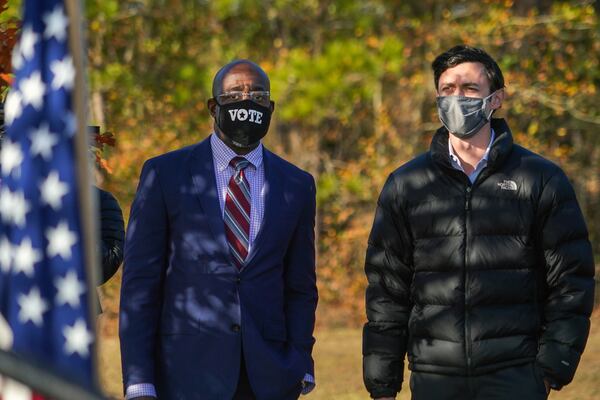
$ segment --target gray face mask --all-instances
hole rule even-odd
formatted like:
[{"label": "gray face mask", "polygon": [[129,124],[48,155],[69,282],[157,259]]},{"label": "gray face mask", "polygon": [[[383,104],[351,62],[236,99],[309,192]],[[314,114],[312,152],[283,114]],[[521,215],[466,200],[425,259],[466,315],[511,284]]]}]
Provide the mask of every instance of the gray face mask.
[{"label": "gray face mask", "polygon": [[487,111],[488,102],[495,92],[484,98],[477,98],[461,96],[441,96],[437,97],[437,102],[438,112],[440,120],[449,132],[455,136],[462,139],[472,137],[490,120],[493,110]]}]

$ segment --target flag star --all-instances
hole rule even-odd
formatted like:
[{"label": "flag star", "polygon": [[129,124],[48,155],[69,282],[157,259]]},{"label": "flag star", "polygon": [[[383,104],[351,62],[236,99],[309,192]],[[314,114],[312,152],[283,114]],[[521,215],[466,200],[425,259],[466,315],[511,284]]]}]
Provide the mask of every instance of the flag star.
[{"label": "flag star", "polygon": [[14,223],[22,227],[25,223],[25,216],[31,208],[29,204],[26,200],[22,192],[12,192],[5,186],[0,193],[0,213],[3,221],[7,223]]},{"label": "flag star", "polygon": [[43,102],[43,97],[45,93],[46,89],[46,85],[42,81],[40,72],[36,71],[29,76],[29,78],[23,79],[20,86],[20,90],[22,94],[23,98],[23,105],[25,106],[31,104],[34,108],[38,110],[42,108]]},{"label": "flag star", "polygon": [[34,53],[34,47],[36,43],[37,43],[39,39],[38,35],[33,30],[31,26],[27,26],[23,31],[20,41],[19,47],[21,52],[25,59],[29,60],[33,57]]},{"label": "flag star", "polygon": [[12,89],[8,94],[6,98],[5,105],[5,122],[7,126],[10,126],[15,119],[16,119],[22,114],[23,108],[22,100],[23,100],[21,93],[19,91]]},{"label": "flag star", "polygon": [[24,324],[29,321],[33,322],[37,326],[41,326],[43,322],[42,314],[48,310],[48,304],[41,296],[38,288],[33,286],[28,295],[20,294],[18,298],[18,302],[20,309],[18,317],[20,322]]},{"label": "flag star", "polygon": [[12,195],[12,207],[7,216],[9,218],[11,218],[13,223],[20,227],[24,227],[26,220],[25,216],[31,209],[30,203],[26,200],[23,192],[17,192]]},{"label": "flag star", "polygon": [[74,232],[69,230],[67,222],[61,221],[57,227],[53,228],[48,228],[46,231],[46,237],[48,241],[47,252],[49,257],[60,255],[65,260],[70,259],[72,254],[71,248],[77,241],[77,237]]},{"label": "flag star", "polygon": [[65,326],[63,330],[63,334],[66,338],[64,351],[68,355],[77,353],[82,357],[87,357],[89,354],[89,347],[93,340],[93,337],[87,328],[85,321],[82,319],[78,319],[73,326]]},{"label": "flag star", "polygon": [[66,57],[62,60],[58,60],[51,63],[50,68],[54,76],[51,85],[53,89],[58,89],[63,87],[66,89],[70,89],[73,87],[75,75],[75,71],[73,63],[71,57]]},{"label": "flag star", "polygon": [[10,270],[13,254],[13,247],[10,241],[4,236],[0,241],[0,270],[5,273],[8,273]]},{"label": "flag star", "polygon": [[30,151],[31,151],[32,155],[40,155],[47,161],[51,160],[52,154],[52,148],[58,141],[58,136],[51,133],[48,125],[49,124],[45,123],[40,125],[38,129],[32,131],[30,136],[32,143]]},{"label": "flag star", "polygon": [[12,65],[13,71],[15,71],[19,70],[23,66],[24,62],[20,49],[20,45],[17,41],[13,49],[12,56],[11,62],[12,60]]},{"label": "flag star", "polygon": [[62,197],[69,192],[68,185],[60,180],[57,170],[53,170],[43,182],[40,186],[41,198],[44,203],[51,206],[55,210],[61,209],[62,204]]},{"label": "flag star", "polygon": [[56,303],[59,305],[68,304],[74,308],[80,306],[80,297],[85,291],[85,286],[82,282],[78,280],[76,271],[70,270],[64,278],[58,277],[54,282],[58,292],[57,291]]},{"label": "flag star", "polygon": [[[8,322],[1,313],[0,316],[0,350],[9,350],[12,348],[14,340],[14,336],[11,328]],[[0,385],[4,385],[2,387],[4,391],[3,394],[7,399],[9,396],[7,385],[8,381],[5,379],[3,382],[1,377],[0,380]],[[23,397],[17,397],[20,399]]]},{"label": "flag star", "polygon": [[14,273],[22,272],[29,277],[33,277],[33,268],[35,264],[42,260],[42,256],[41,252],[37,250],[32,246],[32,242],[28,237],[22,240],[20,245],[15,247],[14,254]]},{"label": "flag star", "polygon": [[58,6],[50,13],[46,13],[43,17],[46,26],[44,33],[44,38],[50,38],[54,36],[57,40],[62,41],[66,38],[67,34],[68,20],[63,11],[62,6]]},{"label": "flag star", "polygon": [[13,142],[8,138],[2,145],[0,153],[0,164],[2,173],[5,177],[12,173],[12,171],[20,165],[23,160],[23,154],[20,146],[18,142]]},{"label": "flag star", "polygon": [[2,220],[9,223],[12,219],[11,215],[11,211],[13,207],[14,201],[14,197],[12,192],[7,188],[9,187],[4,187],[0,192],[0,215],[2,216]]}]

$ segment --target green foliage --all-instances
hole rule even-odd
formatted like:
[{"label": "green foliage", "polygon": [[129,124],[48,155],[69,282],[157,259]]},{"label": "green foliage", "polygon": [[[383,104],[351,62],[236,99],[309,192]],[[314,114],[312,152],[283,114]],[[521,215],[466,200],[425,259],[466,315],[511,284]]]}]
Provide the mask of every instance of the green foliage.
[{"label": "green foliage", "polygon": [[287,122],[294,122],[317,127],[325,120],[334,119],[346,125],[351,124],[352,116],[358,107],[370,104],[375,86],[385,72],[398,72],[402,61],[402,44],[395,38],[385,38],[380,45],[378,38],[374,37],[369,41],[353,38],[333,40],[326,44],[321,54],[312,55],[308,49],[302,48],[292,49],[280,63],[288,64],[289,68],[277,68],[272,74],[275,95],[284,93],[285,108],[281,110],[280,117]]},{"label": "green foliage", "polygon": [[6,10],[0,13],[0,24],[6,23],[7,21],[11,21],[16,19],[20,19],[21,12],[21,8],[22,0],[3,0],[2,3],[5,3]]}]

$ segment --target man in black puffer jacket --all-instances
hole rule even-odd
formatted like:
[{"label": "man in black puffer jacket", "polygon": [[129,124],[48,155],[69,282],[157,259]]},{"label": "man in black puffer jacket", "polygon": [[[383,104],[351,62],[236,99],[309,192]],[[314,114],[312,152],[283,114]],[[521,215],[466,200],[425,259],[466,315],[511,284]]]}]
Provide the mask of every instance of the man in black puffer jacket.
[{"label": "man in black puffer jacket", "polygon": [[365,268],[368,280],[366,296],[367,321],[363,339],[363,363],[365,384],[372,397],[378,399],[393,399],[400,390],[403,378],[404,355],[408,355],[413,399],[546,399],[550,388],[558,390],[572,380],[587,339],[593,302],[594,264],[586,226],[571,185],[561,169],[549,161],[513,143],[511,131],[503,119],[491,119],[491,114],[501,106],[504,96],[504,80],[497,64],[484,50],[458,45],[437,57],[433,64],[439,115],[444,126],[435,133],[429,151],[399,168],[390,175],[380,195],[367,251]]}]

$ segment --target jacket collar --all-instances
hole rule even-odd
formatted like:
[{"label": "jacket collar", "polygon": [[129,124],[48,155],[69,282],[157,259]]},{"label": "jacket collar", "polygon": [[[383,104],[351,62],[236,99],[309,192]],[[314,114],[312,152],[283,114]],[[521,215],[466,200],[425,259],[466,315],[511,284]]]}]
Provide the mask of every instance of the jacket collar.
[{"label": "jacket collar", "polygon": [[281,215],[281,209],[285,203],[284,195],[285,177],[280,168],[277,157],[263,146],[263,157],[265,176],[265,209],[262,223],[254,241],[252,248],[246,259],[242,270],[247,267],[269,239],[270,235],[267,231],[277,224],[276,220],[277,216]]},{"label": "jacket collar", "polygon": [[[511,152],[513,145],[513,141],[512,134],[505,120],[500,118],[492,118],[491,123],[491,127],[495,132],[496,136],[491,146],[488,159],[487,169],[493,171],[501,166]],[[431,142],[430,151],[431,156],[434,162],[439,165],[446,168],[453,169],[450,159],[448,148],[449,134],[448,130],[444,126],[436,131]]]},{"label": "jacket collar", "polygon": [[213,159],[209,137],[196,145],[192,151],[191,161],[189,166],[192,180],[194,184],[194,190],[199,199],[211,231],[215,240],[216,246],[219,250],[214,253],[221,256],[223,261],[227,262],[230,261],[229,250],[225,233],[224,225],[219,203],[215,177]]}]

